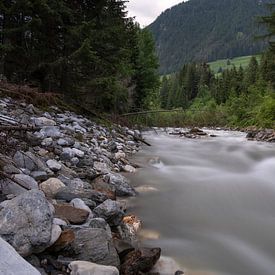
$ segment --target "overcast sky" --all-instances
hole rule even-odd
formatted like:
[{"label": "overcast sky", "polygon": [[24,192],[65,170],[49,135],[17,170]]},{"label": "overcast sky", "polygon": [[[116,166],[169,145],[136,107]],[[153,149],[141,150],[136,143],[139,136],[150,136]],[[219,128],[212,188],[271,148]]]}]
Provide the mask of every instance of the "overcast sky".
[{"label": "overcast sky", "polygon": [[181,2],[183,2],[183,0],[130,0],[127,4],[129,13],[129,16],[136,17],[136,21],[140,23],[141,27],[143,27],[153,22],[161,12]]}]

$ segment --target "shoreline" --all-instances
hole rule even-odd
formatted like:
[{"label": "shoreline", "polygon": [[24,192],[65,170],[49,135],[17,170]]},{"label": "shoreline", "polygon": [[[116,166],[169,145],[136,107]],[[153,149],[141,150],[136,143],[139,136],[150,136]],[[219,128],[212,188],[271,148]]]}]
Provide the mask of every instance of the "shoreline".
[{"label": "shoreline", "polygon": [[75,274],[79,272],[110,272],[110,274],[135,274],[139,272],[149,272],[160,257],[161,248],[136,247],[137,233],[140,227],[140,221],[134,216],[128,216],[126,206],[116,198],[126,198],[138,195],[130,183],[120,172],[133,173],[136,169],[128,159],[139,150],[141,135],[139,131],[119,126],[108,128],[97,124],[84,116],[67,111],[62,111],[55,107],[50,107],[47,113],[30,104],[8,98],[1,98],[0,103],[2,121],[6,122],[2,132],[1,177],[0,188],[0,236],[5,244],[0,250],[1,255],[10,249],[8,243],[18,252],[12,251],[13,257],[0,259],[0,273],[18,274],[14,269],[16,257],[24,257],[27,262],[20,258],[22,272],[26,274],[49,274]]}]

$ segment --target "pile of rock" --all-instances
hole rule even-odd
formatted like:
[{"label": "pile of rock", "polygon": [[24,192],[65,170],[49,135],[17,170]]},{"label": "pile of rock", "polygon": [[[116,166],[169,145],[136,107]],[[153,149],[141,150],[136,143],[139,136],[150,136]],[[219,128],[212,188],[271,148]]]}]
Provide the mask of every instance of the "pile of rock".
[{"label": "pile of rock", "polygon": [[247,130],[247,134],[246,138],[249,140],[253,140],[269,142],[275,142],[275,130],[271,129],[259,130],[253,129],[251,130]]},{"label": "pile of rock", "polygon": [[[133,131],[125,127],[115,126],[112,130],[101,126],[82,116],[69,111],[63,112],[56,107],[51,107],[47,113],[32,106],[6,98],[0,101],[1,114],[12,121],[33,127],[34,131],[26,131],[23,137],[13,132],[2,132],[1,135],[10,149],[8,154],[0,154],[0,171],[1,175],[0,186],[0,274],[20,274],[43,274],[120,274],[136,274],[149,272],[160,257],[160,248],[135,248],[136,236],[141,222],[136,218],[127,218],[125,206],[116,200],[116,196],[135,196],[136,192],[127,179],[118,172],[135,172],[136,168],[129,161],[127,157],[138,151],[140,146],[137,141],[142,136],[138,130]],[[23,260],[17,253],[24,257],[30,264]]]}]

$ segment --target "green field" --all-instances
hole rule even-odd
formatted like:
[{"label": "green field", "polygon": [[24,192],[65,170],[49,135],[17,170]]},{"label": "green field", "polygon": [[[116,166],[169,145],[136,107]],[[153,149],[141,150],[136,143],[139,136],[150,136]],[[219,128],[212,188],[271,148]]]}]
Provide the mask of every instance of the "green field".
[{"label": "green field", "polygon": [[[233,68],[234,65],[238,69],[241,65],[243,68],[247,67],[251,58],[251,56],[241,56],[243,57],[238,57],[230,59],[223,59],[208,63],[210,66],[211,70],[215,72],[216,73],[218,73],[220,67],[223,70]],[[260,58],[260,55],[255,56],[258,60],[259,62]],[[229,64],[231,65],[228,65]]]}]

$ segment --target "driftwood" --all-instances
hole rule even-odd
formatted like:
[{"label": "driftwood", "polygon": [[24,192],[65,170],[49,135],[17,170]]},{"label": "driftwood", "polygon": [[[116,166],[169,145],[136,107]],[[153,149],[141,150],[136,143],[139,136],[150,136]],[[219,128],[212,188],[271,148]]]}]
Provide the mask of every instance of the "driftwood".
[{"label": "driftwood", "polygon": [[141,142],[147,145],[147,146],[151,146],[152,145],[143,139],[133,136],[134,140],[140,142]]}]

